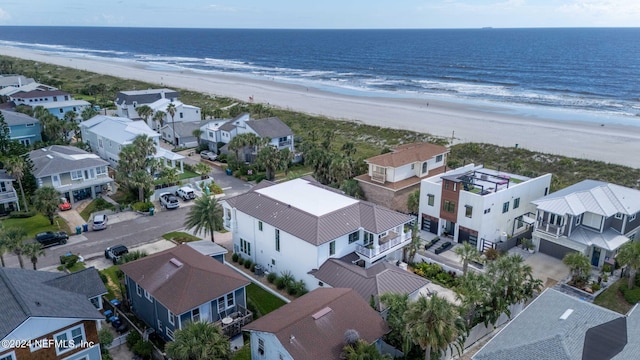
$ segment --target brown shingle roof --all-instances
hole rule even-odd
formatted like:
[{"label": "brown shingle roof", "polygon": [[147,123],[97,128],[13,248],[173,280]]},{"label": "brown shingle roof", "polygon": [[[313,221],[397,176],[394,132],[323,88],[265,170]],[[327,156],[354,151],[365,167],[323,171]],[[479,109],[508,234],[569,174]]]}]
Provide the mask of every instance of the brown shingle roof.
[{"label": "brown shingle roof", "polygon": [[121,270],[134,281],[175,314],[180,314],[213,299],[247,285],[250,283],[246,278],[219,262],[200,253],[188,245],[184,244],[120,266]]},{"label": "brown shingle roof", "polygon": [[[344,335],[346,330],[353,329],[359,333],[361,339],[371,343],[380,338],[388,331],[388,326],[379,314],[373,309],[353,289],[337,288],[325,289],[321,288],[313,291],[245,326],[243,330],[273,333],[278,339],[282,345],[294,359],[339,359],[344,345]],[[322,310],[327,308],[331,309],[326,314],[319,316]]]},{"label": "brown shingle roof", "polygon": [[450,150],[443,146],[427,143],[414,143],[397,146],[392,152],[379,155],[364,160],[368,163],[380,166],[398,167],[415,162],[421,162],[426,161],[438,155],[448,153]]}]

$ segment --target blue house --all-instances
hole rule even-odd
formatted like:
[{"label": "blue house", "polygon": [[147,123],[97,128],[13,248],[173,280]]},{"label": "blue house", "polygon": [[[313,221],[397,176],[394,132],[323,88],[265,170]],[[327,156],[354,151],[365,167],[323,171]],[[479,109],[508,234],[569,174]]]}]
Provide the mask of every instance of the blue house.
[{"label": "blue house", "polygon": [[41,134],[41,126],[39,120],[37,119],[21,113],[3,110],[0,110],[9,128],[10,135],[10,139],[19,141],[22,144],[28,146],[37,142],[42,141]]},{"label": "blue house", "polygon": [[200,321],[219,324],[225,333],[231,337],[241,332],[241,327],[252,320],[252,313],[247,310],[246,287],[250,282],[246,278],[222,263],[201,253],[188,245],[184,244],[119,266],[124,273],[128,300],[134,313],[158,334],[168,341],[174,340],[174,331],[181,329],[190,322]]}]

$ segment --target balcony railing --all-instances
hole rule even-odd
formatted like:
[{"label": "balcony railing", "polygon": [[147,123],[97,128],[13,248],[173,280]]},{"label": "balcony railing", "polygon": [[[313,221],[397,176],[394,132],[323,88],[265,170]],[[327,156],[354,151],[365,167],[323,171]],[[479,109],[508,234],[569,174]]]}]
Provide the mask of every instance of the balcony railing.
[{"label": "balcony railing", "polygon": [[386,175],[383,173],[379,173],[373,172],[371,177],[373,181],[382,182],[383,184],[386,180]]},{"label": "balcony railing", "polygon": [[564,233],[565,226],[563,225],[558,225],[549,223],[544,221],[538,220],[537,224],[536,225],[536,230],[544,232],[552,235],[559,236]]},{"label": "balcony railing", "polygon": [[0,203],[17,202],[18,200],[17,193],[14,191],[8,191],[6,192],[0,192]]},{"label": "balcony railing", "polygon": [[278,144],[279,148],[280,147],[290,146],[292,142],[290,141],[292,140],[287,140],[285,141],[280,141]]},{"label": "balcony railing", "polygon": [[[216,324],[220,326],[223,331],[228,337],[232,337],[236,335],[241,333],[241,327],[251,322],[253,318],[252,312],[242,306],[238,305],[236,311],[231,313],[226,317],[216,322]],[[224,323],[228,321],[224,319],[231,319],[231,322],[227,323]]]},{"label": "balcony railing", "polygon": [[389,241],[380,244],[377,248],[374,246],[371,248],[361,245],[356,245],[356,252],[368,258],[372,258],[375,257],[409,241],[410,241],[411,237],[411,233],[410,231],[406,233],[389,240]]}]

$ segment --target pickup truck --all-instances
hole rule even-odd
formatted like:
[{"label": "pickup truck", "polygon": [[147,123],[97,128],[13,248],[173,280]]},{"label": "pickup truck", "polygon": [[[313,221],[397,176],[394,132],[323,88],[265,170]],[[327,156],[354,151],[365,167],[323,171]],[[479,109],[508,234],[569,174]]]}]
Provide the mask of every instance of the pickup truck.
[{"label": "pickup truck", "polygon": [[184,201],[188,200],[195,199],[196,195],[194,190],[189,187],[185,186],[180,188],[175,192],[175,195],[181,197]]},{"label": "pickup truck", "polygon": [[179,201],[177,197],[169,193],[164,193],[160,195],[160,205],[165,208],[168,209],[175,209],[179,207]]},{"label": "pickup truck", "polygon": [[38,233],[36,236],[36,241],[44,247],[60,244],[65,244],[69,238],[68,234],[64,231],[56,232],[48,231],[46,232]]}]

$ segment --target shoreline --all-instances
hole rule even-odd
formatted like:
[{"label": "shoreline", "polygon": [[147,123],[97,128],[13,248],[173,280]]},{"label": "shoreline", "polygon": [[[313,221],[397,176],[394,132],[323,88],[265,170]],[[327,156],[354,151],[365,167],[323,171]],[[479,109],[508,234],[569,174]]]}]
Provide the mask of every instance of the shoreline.
[{"label": "shoreline", "polygon": [[0,47],[2,55],[46,63],[155,84],[160,87],[174,87],[198,92],[213,96],[224,96],[248,102],[251,95],[254,102],[278,108],[336,119],[383,127],[415,131],[450,139],[455,138],[453,143],[470,142],[479,142],[511,147],[516,146],[534,151],[600,161],[633,167],[640,168],[640,158],[634,157],[640,143],[640,126],[625,125],[606,121],[580,120],[580,112],[563,111],[564,119],[555,119],[544,112],[527,113],[524,107],[456,100],[448,101],[439,97],[403,97],[361,96],[341,94],[301,85],[226,73],[207,73],[190,70],[178,71],[151,69],[145,64],[109,59],[70,57],[11,47]]}]

